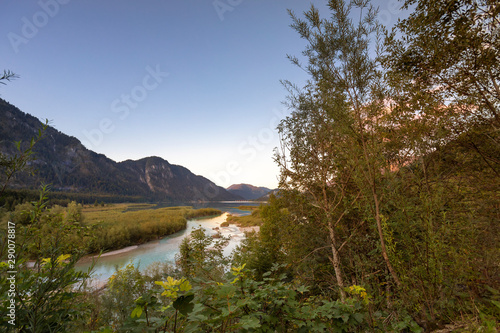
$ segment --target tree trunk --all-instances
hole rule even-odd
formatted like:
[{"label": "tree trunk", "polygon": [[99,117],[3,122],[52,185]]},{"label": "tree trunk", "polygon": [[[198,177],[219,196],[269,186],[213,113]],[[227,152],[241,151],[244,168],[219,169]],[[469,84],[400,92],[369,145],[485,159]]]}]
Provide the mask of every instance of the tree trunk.
[{"label": "tree trunk", "polygon": [[336,277],[338,287],[340,292],[342,302],[343,300],[344,302],[346,298],[346,294],[344,289],[345,287],[342,276],[342,273],[340,267],[340,258],[339,253],[336,247],[335,234],[331,221],[329,221],[328,226],[331,244],[332,256],[331,260],[333,265]]},{"label": "tree trunk", "polygon": [[379,235],[381,246],[382,254],[388,269],[395,282],[399,288],[401,284],[398,277],[391,264],[388,256],[385,244],[381,222],[380,215],[379,206],[379,202],[377,194],[373,188],[373,194],[375,205],[375,216]]}]

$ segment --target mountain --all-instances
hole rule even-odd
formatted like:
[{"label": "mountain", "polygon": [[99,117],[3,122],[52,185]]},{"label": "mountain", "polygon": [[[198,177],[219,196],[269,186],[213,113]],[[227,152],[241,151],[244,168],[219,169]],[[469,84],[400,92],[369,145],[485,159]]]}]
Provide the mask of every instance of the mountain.
[{"label": "mountain", "polygon": [[279,195],[280,190],[278,189],[273,189],[264,195],[254,200],[257,201],[268,201],[270,199],[270,195],[273,194],[276,196],[280,196]]},{"label": "mountain", "polygon": [[[17,175],[8,185],[12,188],[36,188],[41,183],[50,183],[52,190],[69,192],[137,196],[152,200],[179,201],[205,201],[242,200],[241,197],[225,190],[204,177],[196,175],[183,166],[174,165],[159,157],[147,157],[136,161],[132,160],[117,162],[84,147],[78,139],[67,135],[49,126],[46,130],[43,139],[35,145],[34,151],[36,160],[31,163],[36,172],[34,177],[25,173]],[[38,119],[22,111],[0,98],[0,152],[5,155],[10,156],[17,152],[14,143],[20,140],[26,144],[35,136],[43,125]]]},{"label": "mountain", "polygon": [[246,200],[252,200],[257,199],[263,196],[264,196],[272,190],[265,187],[258,187],[248,184],[234,184],[227,188],[228,191],[234,194],[242,197]]}]

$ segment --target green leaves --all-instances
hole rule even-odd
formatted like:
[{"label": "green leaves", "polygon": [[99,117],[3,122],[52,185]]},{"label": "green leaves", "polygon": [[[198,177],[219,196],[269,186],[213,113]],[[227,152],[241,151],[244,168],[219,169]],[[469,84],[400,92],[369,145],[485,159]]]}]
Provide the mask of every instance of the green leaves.
[{"label": "green leaves", "polygon": [[[388,54],[386,58],[386,64],[389,70],[389,75],[396,79],[395,85],[405,87],[404,91],[407,97],[418,93],[429,96],[444,105],[452,106],[451,111],[456,114],[455,123],[448,124],[457,130],[460,124],[465,125],[478,118],[489,119],[498,125],[500,121],[498,103],[500,96],[498,72],[499,74],[500,48],[499,22],[497,18],[500,7],[497,2],[484,0],[474,1],[428,0],[412,1],[405,2],[418,4],[408,18],[399,22],[388,42]],[[418,100],[407,100],[416,111]],[[426,117],[431,110],[423,109],[420,116]],[[394,34],[402,35],[399,40],[395,40]],[[412,83],[406,86],[405,82]]]},{"label": "green leaves", "polygon": [[[19,331],[42,332],[62,332],[71,331],[73,322],[78,320],[81,315],[77,299],[81,294],[81,288],[89,276],[93,266],[86,272],[75,271],[75,264],[83,255],[72,244],[68,244],[65,237],[68,230],[62,221],[61,214],[51,214],[51,210],[47,209],[47,187],[41,188],[39,201],[23,205],[26,209],[24,223],[16,223],[16,242],[12,241],[8,236],[4,234],[0,243],[6,245],[10,243],[14,245],[15,253],[16,272],[15,276],[16,288],[10,298],[15,301],[17,327]],[[8,310],[4,307],[7,295],[7,288],[6,274],[1,274],[0,279],[0,326],[7,330],[12,329],[12,325],[6,322]],[[33,267],[27,267],[26,263],[32,253],[37,254]],[[1,261],[6,259],[7,252],[0,247]]]},{"label": "green leaves", "polygon": [[164,288],[164,292],[160,295],[173,299],[175,299],[178,297],[178,293],[181,292],[185,292],[191,290],[192,287],[189,281],[188,282],[185,278],[179,279],[181,280],[176,280],[169,276],[166,282],[162,281],[155,281],[155,284],[162,286]]},{"label": "green leaves", "polygon": [[247,315],[248,316],[243,316],[239,322],[241,328],[245,330],[258,329],[261,325],[259,319],[253,316]]},{"label": "green leaves", "polygon": [[[175,279],[170,277],[164,282],[156,282],[169,292],[162,296],[168,296],[172,302],[172,307],[164,310],[169,327],[172,327],[172,318],[177,318],[176,323],[180,323],[177,328],[186,332],[213,331],[231,331],[240,332],[255,331],[310,332],[322,332],[329,329],[338,332],[351,332],[354,328],[359,329],[367,326],[364,302],[350,297],[345,304],[339,301],[329,301],[313,297],[304,297],[303,294],[309,291],[308,287],[300,285],[295,287],[283,281],[286,277],[282,275],[275,278],[267,277],[262,281],[257,281],[251,278],[251,274],[242,266],[231,268],[226,274],[223,281],[205,281],[200,285],[188,285],[185,279]],[[140,316],[141,311],[137,308],[132,311],[133,316]],[[183,317],[175,317],[177,312]]]},{"label": "green leaves", "polygon": [[175,309],[185,316],[192,312],[194,308],[194,304],[192,302],[194,298],[194,294],[188,294],[183,296],[179,296],[172,304]]},{"label": "green leaves", "polygon": [[232,284],[232,282],[229,283],[231,284],[224,284],[218,285],[218,287],[216,290],[216,295],[221,298],[230,298],[234,296],[236,291],[237,291],[237,287]]},{"label": "green leaves", "polygon": [[143,309],[143,307],[139,306],[138,306],[132,311],[131,316],[132,318],[136,317],[138,318],[142,315]]},{"label": "green leaves", "polygon": [[302,294],[308,291],[309,289],[309,287],[305,286],[298,286],[296,290],[300,293]]}]

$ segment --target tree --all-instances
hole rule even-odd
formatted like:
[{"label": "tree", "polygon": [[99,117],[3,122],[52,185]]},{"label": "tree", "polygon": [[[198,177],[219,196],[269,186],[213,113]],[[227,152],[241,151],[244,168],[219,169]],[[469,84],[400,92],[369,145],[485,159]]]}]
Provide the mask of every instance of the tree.
[{"label": "tree", "polygon": [[488,305],[479,310],[475,305],[462,300],[458,294],[467,294],[472,302],[487,304],[478,294],[486,295],[484,284],[498,289],[498,283],[488,277],[498,274],[498,268],[486,262],[491,258],[498,258],[490,244],[498,243],[498,217],[491,213],[498,205],[498,196],[492,192],[498,190],[500,169],[498,136],[500,95],[499,85],[500,75],[499,3],[494,1],[444,0],[407,0],[404,8],[415,7],[408,19],[402,20],[388,37],[383,63],[391,90],[389,94],[391,103],[390,124],[384,134],[390,148],[390,158],[396,162],[398,172],[391,185],[392,195],[386,199],[393,202],[392,217],[398,221],[395,232],[401,253],[400,270],[405,272],[404,291],[410,304],[421,304],[420,320],[430,325],[439,321],[445,313],[464,311],[481,316],[485,313],[495,313],[495,309]]},{"label": "tree", "polygon": [[400,81],[407,80],[418,90],[432,95],[444,104],[453,103],[460,107],[463,114],[470,118],[475,118],[481,121],[492,120],[498,128],[500,124],[500,71],[498,65],[500,61],[500,5],[497,1],[483,0],[405,0],[404,9],[416,5],[412,14],[407,19],[400,21],[389,38],[390,50],[387,60],[393,74],[397,73]]},{"label": "tree", "polygon": [[[37,136],[32,138],[28,146],[29,147],[22,147],[21,141],[15,143],[18,153],[12,156],[8,156],[0,152],[0,168],[3,172],[4,179],[0,189],[0,197],[2,197],[9,182],[15,174],[21,172],[29,170],[29,162],[34,159],[33,153],[33,149],[36,143],[38,143],[43,137],[45,131],[48,126],[48,119],[39,131]],[[12,81],[10,80],[20,77],[9,70],[4,70],[3,74],[0,78],[0,84],[7,84],[2,81]]]},{"label": "tree", "polygon": [[[323,213],[315,217],[318,223],[326,226],[332,253],[331,257],[341,297],[345,297],[340,251],[367,221],[373,221],[378,236],[381,255],[394,283],[400,285],[398,276],[391,262],[385,239],[388,231],[384,230],[382,210],[382,192],[384,176],[390,168],[384,157],[386,145],[379,134],[387,111],[383,78],[378,57],[371,56],[372,52],[377,51],[379,46],[376,42],[380,40],[383,30],[376,20],[376,10],[365,1],[351,1],[347,4],[342,1],[329,1],[328,5],[332,12],[331,20],[320,19],[318,10],[313,7],[306,13],[304,20],[291,13],[294,28],[309,44],[303,53],[308,61],[308,66],[301,66],[299,58],[289,57],[292,61],[310,74],[311,79],[304,89],[297,89],[292,83],[284,82],[290,92],[289,105],[294,111],[291,116],[281,122],[279,129],[282,139],[281,150],[276,154],[276,159],[281,168],[280,188],[296,190],[309,196],[311,205]],[[357,201],[365,202],[367,209],[358,212],[357,222],[348,216]],[[359,18],[356,22],[351,18],[357,14]]]},{"label": "tree", "polygon": [[[500,145],[494,138],[500,125],[500,41],[500,4],[494,1],[484,0],[441,0],[437,1],[423,0],[406,0],[403,8],[415,7],[414,12],[406,19],[398,23],[386,40],[387,52],[383,62],[387,72],[387,77],[392,88],[391,97],[395,104],[394,116],[414,123],[412,130],[407,131],[408,126],[402,126],[392,132],[392,136],[403,134],[413,148],[405,150],[419,156],[410,156],[414,160],[443,146],[452,140],[459,139],[466,142],[498,176],[496,169],[500,166],[500,161],[497,157]],[[485,138],[493,149],[478,149]]]},{"label": "tree", "polygon": [[35,159],[34,154],[33,147],[44,137],[44,133],[48,126],[48,119],[46,122],[39,130],[37,136],[32,138],[28,146],[23,148],[21,140],[15,143],[17,151],[17,153],[11,156],[8,156],[0,152],[0,168],[3,172],[3,184],[0,190],[0,198],[4,193],[8,184],[14,175],[18,173],[32,170],[29,164]]},{"label": "tree", "polygon": [[220,237],[214,238],[206,235],[204,229],[201,227],[192,231],[189,238],[183,239],[179,248],[179,253],[176,257],[176,264],[180,269],[183,275],[189,279],[196,278],[203,278],[215,280],[223,274],[228,265],[228,261],[223,254],[223,250],[228,242],[228,238],[219,234]]}]

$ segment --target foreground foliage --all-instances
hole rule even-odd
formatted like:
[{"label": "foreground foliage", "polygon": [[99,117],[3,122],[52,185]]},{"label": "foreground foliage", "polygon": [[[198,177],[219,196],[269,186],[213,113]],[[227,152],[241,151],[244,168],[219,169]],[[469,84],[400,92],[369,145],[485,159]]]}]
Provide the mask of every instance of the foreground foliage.
[{"label": "foreground foliage", "polygon": [[[78,272],[73,268],[82,255],[78,245],[71,242],[71,239],[66,237],[70,229],[79,227],[71,227],[64,223],[60,215],[47,214],[45,189],[42,189],[39,201],[35,203],[28,213],[28,223],[25,227],[20,223],[15,225],[15,233],[11,233],[4,229],[0,233],[1,240],[0,255],[1,261],[0,292],[2,296],[0,306],[0,327],[7,332],[65,332],[71,327],[71,322],[78,319],[81,315],[77,301],[77,296],[82,293],[81,287],[91,272]],[[33,255],[35,259],[30,269],[27,262],[29,254]],[[44,227],[50,229],[50,237],[41,231]],[[15,243],[14,247],[9,245]],[[14,291],[11,286],[15,286]]]},{"label": "foreground foliage", "polygon": [[[125,330],[131,332],[157,331],[184,332],[273,332],[277,330],[281,332],[357,332],[366,329],[389,331],[407,328],[415,332],[421,331],[411,319],[398,322],[398,327],[384,326],[380,320],[382,313],[370,313],[370,297],[362,286],[352,286],[345,291],[350,295],[344,302],[311,294],[308,287],[292,282],[287,274],[278,272],[282,269],[278,265],[257,280],[251,271],[242,266],[230,268],[228,261],[223,261],[222,248],[213,243],[221,242],[204,234],[203,230],[199,229],[194,237],[186,242],[185,246],[197,248],[198,252],[181,252],[179,261],[190,262],[191,266],[181,266],[181,271],[164,272],[163,279],[147,286],[146,281],[151,282],[151,277],[140,273],[133,266],[127,266],[116,273],[102,299],[109,299],[110,295],[115,295],[112,299],[123,299],[127,304],[107,308],[114,309],[115,317],[122,320],[112,321],[114,330]],[[128,318],[124,317],[123,309],[129,309]],[[193,267],[197,267],[197,274],[193,274]],[[134,286],[133,291],[124,286]],[[135,294],[135,302],[129,298]],[[198,256],[204,252],[207,256]]]},{"label": "foreground foliage", "polygon": [[[498,4],[486,1],[406,1],[407,5],[418,4],[415,13],[399,24],[394,34],[386,34],[376,19],[376,10],[366,1],[328,1],[332,16],[324,20],[314,6],[301,18],[292,13],[293,27],[306,42],[305,65],[296,57],[289,58],[311,76],[304,88],[285,82],[291,93],[288,103],[292,113],[278,125],[282,141],[275,158],[281,169],[280,194],[262,214],[264,218],[261,235],[248,242],[245,257],[261,273],[273,259],[285,263],[293,275],[318,293],[346,300],[346,287],[351,283],[365,287],[372,297],[374,310],[392,313],[386,320],[390,321],[407,313],[425,330],[430,331],[461,318],[467,323],[478,321],[490,328],[495,326],[499,317],[498,294],[500,288],[498,190],[500,186],[500,152],[498,124],[498,78],[500,58],[498,38]],[[396,39],[397,33],[404,34],[401,42]],[[264,253],[276,252],[272,258]]]}]

